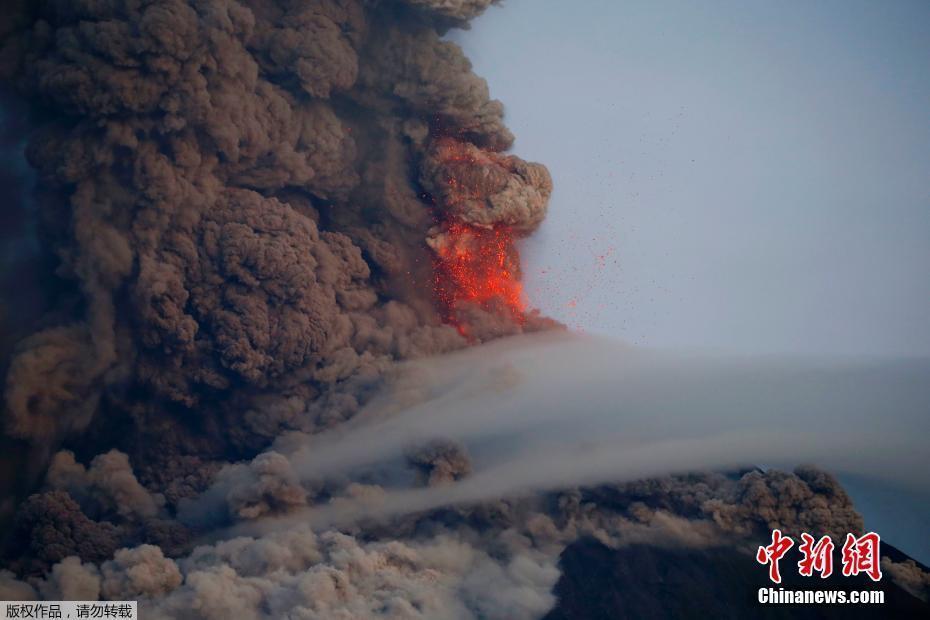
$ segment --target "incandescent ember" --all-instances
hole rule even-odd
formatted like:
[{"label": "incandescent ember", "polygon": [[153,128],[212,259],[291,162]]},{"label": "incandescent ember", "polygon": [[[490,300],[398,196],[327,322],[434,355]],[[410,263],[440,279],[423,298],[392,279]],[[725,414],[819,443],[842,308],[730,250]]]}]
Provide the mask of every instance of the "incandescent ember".
[{"label": "incandescent ember", "polygon": [[456,310],[464,303],[474,304],[491,313],[507,312],[518,324],[524,321],[526,309],[520,279],[519,255],[514,244],[514,235],[509,227],[480,228],[459,222],[452,222],[428,239],[428,243],[435,253],[435,290],[448,322],[455,324],[463,335],[469,335],[467,327],[457,317]]}]

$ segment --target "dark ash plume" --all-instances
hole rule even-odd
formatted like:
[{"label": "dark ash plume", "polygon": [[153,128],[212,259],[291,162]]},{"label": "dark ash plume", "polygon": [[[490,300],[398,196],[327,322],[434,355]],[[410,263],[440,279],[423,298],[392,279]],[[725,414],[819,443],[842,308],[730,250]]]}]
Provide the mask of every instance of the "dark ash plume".
[{"label": "dark ash plume", "polygon": [[[43,112],[26,151],[39,176],[37,203],[43,231],[60,276],[74,284],[74,312],[21,342],[7,372],[4,406],[5,427],[12,436],[28,439],[45,452],[82,437],[82,461],[116,446],[137,463],[139,480],[175,503],[203,464],[256,453],[282,430],[332,424],[353,414],[359,381],[371,385],[390,362],[464,347],[460,324],[450,325],[437,298],[433,251],[427,246],[436,225],[450,219],[531,230],[544,215],[549,183],[544,167],[497,153],[513,141],[502,120],[503,111],[457,46],[440,38],[443,30],[481,13],[491,1],[372,2],[360,0],[171,0],[167,2],[21,2],[12,9],[3,35],[0,76]],[[424,201],[438,174],[435,154],[453,143],[477,159],[462,175],[491,174],[487,202],[472,205],[466,214],[441,192]],[[523,322],[490,301],[466,310],[482,336],[523,331]],[[159,455],[146,452],[156,436]]]}]

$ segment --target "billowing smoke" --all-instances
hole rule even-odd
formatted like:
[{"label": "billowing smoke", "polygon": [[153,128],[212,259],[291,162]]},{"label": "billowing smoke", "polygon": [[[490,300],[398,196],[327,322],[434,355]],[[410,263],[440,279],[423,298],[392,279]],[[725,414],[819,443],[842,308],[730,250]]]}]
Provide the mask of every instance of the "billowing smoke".
[{"label": "billowing smoke", "polygon": [[[514,139],[503,123],[503,108],[445,32],[484,12],[495,0],[23,0],[11,3],[0,36],[0,77],[32,112],[26,154],[38,177],[33,211],[55,304],[5,362],[4,429],[18,444],[3,466],[20,472],[19,495],[6,488],[0,514],[7,521],[0,598],[141,599],[146,618],[538,618],[553,606],[560,551],[583,535],[616,546],[638,543],[703,547],[726,541],[751,547],[750,537],[772,527],[835,534],[862,530],[862,520],[834,478],[810,466],[789,473],[755,468],[812,460],[843,468],[842,451],[861,447],[840,423],[866,420],[912,368],[899,369],[875,390],[831,391],[867,374],[821,372],[810,382],[784,366],[679,363],[552,337],[459,348],[558,326],[529,309],[522,293],[517,243],[544,219],[553,183],[545,167],[506,153]],[[744,421],[820,419],[794,448],[783,430]],[[901,563],[895,570],[915,592],[927,582],[919,567]],[[926,390],[900,400],[908,415],[927,405]],[[884,427],[888,441],[914,441]]]},{"label": "billowing smoke", "polygon": [[[552,325],[525,310],[515,240],[535,230],[544,215],[552,183],[544,167],[503,153],[514,139],[503,123],[503,110],[457,46],[441,35],[486,10],[491,1],[245,0],[173,0],[166,2],[10,2],[5,11],[0,69],[4,84],[32,112],[26,156],[36,172],[35,223],[57,286],[56,306],[5,363],[4,428],[26,446],[9,466],[28,465],[18,486],[35,493],[19,498],[6,551],[10,567],[26,576],[53,570],[38,593],[65,592],[57,584],[112,557],[121,545],[153,544],[173,556],[190,549],[192,532],[173,517],[183,502],[222,489],[229,519],[260,519],[306,505],[302,481],[284,455],[262,451],[283,432],[315,433],[354,417],[395,361],[450,351],[478,341]],[[469,471],[467,456],[437,443],[408,455],[419,476],[436,484],[454,482]]]},{"label": "billowing smoke", "polygon": [[[523,322],[501,311],[493,293],[476,300],[457,296],[451,309],[438,305],[434,266],[457,224],[488,231],[502,226],[517,235],[531,232],[543,217],[551,183],[544,167],[497,153],[513,140],[501,122],[502,110],[456,46],[440,39],[438,31],[485,8],[489,2],[376,3],[351,1],[217,2],[30,3],[22,7],[24,27],[4,42],[4,73],[52,116],[32,135],[27,156],[41,176],[41,216],[61,273],[79,285],[80,312],[24,341],[7,377],[9,431],[30,439],[59,440],[88,427],[100,409],[131,410],[138,427],[169,409],[176,418],[236,416],[261,394],[295,390],[308,401],[353,375],[376,372],[389,360],[455,349],[465,344],[441,312],[465,313],[470,336],[520,331]],[[520,272],[515,252],[508,252],[514,281]]]},{"label": "billowing smoke", "polygon": [[[479,13],[491,2],[235,1],[20,3],[3,42],[2,77],[33,104],[37,119],[26,152],[38,174],[38,219],[59,277],[73,284],[70,303],[48,321],[50,325],[21,342],[6,374],[5,411],[7,432],[42,447],[89,437],[101,447],[117,446],[141,464],[140,479],[170,499],[210,462],[253,454],[286,428],[328,427],[350,416],[391,361],[454,350],[475,341],[546,325],[524,311],[514,239],[535,229],[544,214],[552,183],[544,167],[499,153],[513,142],[502,121],[503,111],[457,46],[440,38],[443,30]],[[491,242],[508,264],[477,296],[468,288],[487,275],[485,261]],[[447,270],[463,251],[471,257]]]}]

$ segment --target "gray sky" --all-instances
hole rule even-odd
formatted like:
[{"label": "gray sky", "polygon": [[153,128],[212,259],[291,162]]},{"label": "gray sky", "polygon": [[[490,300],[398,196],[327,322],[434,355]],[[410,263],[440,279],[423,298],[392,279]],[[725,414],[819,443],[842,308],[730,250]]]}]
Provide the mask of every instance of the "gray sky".
[{"label": "gray sky", "polygon": [[508,123],[517,135],[516,154],[548,164],[556,184],[548,221],[523,250],[532,304],[576,327],[614,335],[634,343],[664,347],[695,347],[737,351],[891,355],[930,354],[930,40],[930,1],[741,1],[737,2],[508,0],[475,22],[472,30],[453,34],[507,108]]}]

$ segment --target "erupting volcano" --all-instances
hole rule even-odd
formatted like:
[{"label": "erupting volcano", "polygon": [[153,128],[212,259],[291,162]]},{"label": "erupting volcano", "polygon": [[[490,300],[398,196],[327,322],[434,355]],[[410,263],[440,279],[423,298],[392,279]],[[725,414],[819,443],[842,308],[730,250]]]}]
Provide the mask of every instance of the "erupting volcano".
[{"label": "erupting volcano", "polygon": [[[731,593],[742,606],[752,557],[737,556],[779,527],[787,536],[860,533],[865,525],[836,479],[817,469],[668,474],[756,459],[767,462],[802,450],[782,428],[805,428],[800,443],[827,455],[888,439],[914,473],[929,469],[920,451],[930,395],[928,364],[889,373],[827,374],[825,369],[680,360],[564,333],[511,336],[558,326],[524,304],[518,246],[544,221],[553,183],[545,167],[506,153],[513,143],[502,109],[449,34],[498,0],[12,0],[0,25],[0,95],[14,97],[10,108],[0,99],[0,156],[13,147],[0,181],[37,189],[19,199],[24,222],[15,222],[13,192],[4,192],[6,229],[37,232],[20,238],[0,226],[0,258],[36,250],[29,269],[0,268],[0,476],[0,600],[136,601],[145,620],[389,619],[394,620],[531,620],[594,617],[587,609],[606,601],[601,617],[659,616],[670,591],[695,610],[693,593]],[[930,579],[913,561],[882,568],[919,587]],[[677,562],[698,578],[693,590],[656,578]],[[876,425],[855,430],[870,442],[848,443],[846,420]],[[888,410],[912,425],[891,435]],[[832,418],[811,418],[821,404],[838,413]]]}]

